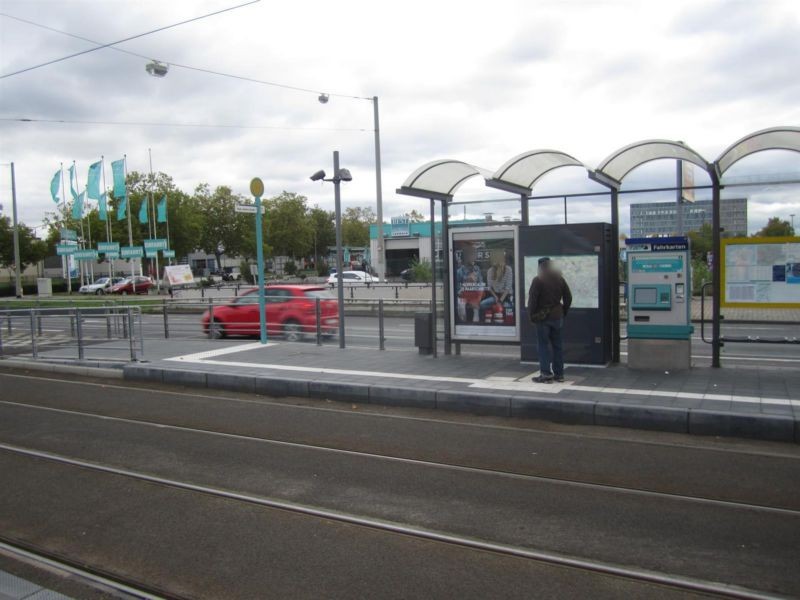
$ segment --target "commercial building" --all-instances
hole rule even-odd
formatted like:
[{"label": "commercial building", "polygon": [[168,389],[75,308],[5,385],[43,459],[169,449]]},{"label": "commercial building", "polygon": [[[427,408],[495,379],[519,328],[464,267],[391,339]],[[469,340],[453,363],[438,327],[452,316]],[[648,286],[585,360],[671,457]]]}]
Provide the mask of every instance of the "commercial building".
[{"label": "commercial building", "polygon": [[[671,201],[651,203],[638,203],[630,205],[630,236],[635,238],[659,235],[674,235],[678,233],[678,216],[676,203]],[[725,232],[734,235],[746,235],[748,223],[746,198],[736,198],[721,200],[721,224]],[[700,230],[705,223],[712,224],[712,204],[710,200],[702,200],[689,203],[682,203],[680,207],[682,212],[684,233]]]}]

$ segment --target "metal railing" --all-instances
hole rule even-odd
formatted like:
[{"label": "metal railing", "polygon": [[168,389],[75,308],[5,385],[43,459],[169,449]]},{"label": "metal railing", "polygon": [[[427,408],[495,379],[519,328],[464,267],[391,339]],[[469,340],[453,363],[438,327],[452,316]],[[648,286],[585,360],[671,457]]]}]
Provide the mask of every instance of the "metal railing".
[{"label": "metal railing", "polygon": [[7,308],[0,311],[0,357],[15,355],[30,355],[33,359],[46,358],[56,360],[80,361],[93,360],[105,362],[118,361],[138,361],[144,354],[144,333],[142,311],[137,305],[107,304],[102,306],[82,307],[67,305],[60,307],[38,307],[18,309]]}]

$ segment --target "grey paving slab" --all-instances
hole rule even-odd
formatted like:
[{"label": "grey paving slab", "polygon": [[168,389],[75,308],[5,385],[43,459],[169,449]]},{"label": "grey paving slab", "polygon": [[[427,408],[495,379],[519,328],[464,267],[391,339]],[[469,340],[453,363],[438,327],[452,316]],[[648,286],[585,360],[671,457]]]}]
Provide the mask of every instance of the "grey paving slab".
[{"label": "grey paving slab", "polygon": [[481,393],[457,390],[439,390],[436,395],[436,408],[441,409],[481,415],[506,416],[511,416],[511,404],[512,398],[511,394],[486,392]]},{"label": "grey paving slab", "polygon": [[41,586],[11,574],[5,571],[0,571],[0,593],[9,598],[20,600],[42,589]]},{"label": "grey paving slab", "polygon": [[384,384],[375,384],[370,386],[369,391],[369,403],[376,404],[424,408],[437,408],[437,390],[430,387],[422,387],[422,385],[397,387]]},{"label": "grey paving slab", "polygon": [[675,432],[680,433],[688,433],[688,428],[689,409],[658,406],[633,406],[613,404],[598,402],[595,406],[595,424],[600,425]]},{"label": "grey paving slab", "polygon": [[794,418],[779,415],[728,413],[698,409],[692,409],[689,414],[689,432],[694,434],[745,437],[778,441],[794,441],[796,423]]}]

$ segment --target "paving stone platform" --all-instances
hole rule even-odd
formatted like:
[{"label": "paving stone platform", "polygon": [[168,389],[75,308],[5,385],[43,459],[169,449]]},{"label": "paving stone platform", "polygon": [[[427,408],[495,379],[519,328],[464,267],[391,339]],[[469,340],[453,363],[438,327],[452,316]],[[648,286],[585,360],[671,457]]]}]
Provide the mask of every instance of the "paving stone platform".
[{"label": "paving stone platform", "polygon": [[694,434],[744,437],[800,443],[800,370],[781,368],[697,368],[681,373],[632,371],[623,365],[602,368],[568,367],[564,384],[536,384],[531,381],[537,370],[536,366],[498,355],[422,356],[412,351],[384,351],[320,347],[307,343],[272,342],[265,347],[257,343],[165,342],[149,343],[148,362],[126,364],[123,378],[194,387],[248,392],[271,396],[300,396],[356,403],[367,403],[469,412],[475,414],[538,419],[566,423],[627,427]]}]

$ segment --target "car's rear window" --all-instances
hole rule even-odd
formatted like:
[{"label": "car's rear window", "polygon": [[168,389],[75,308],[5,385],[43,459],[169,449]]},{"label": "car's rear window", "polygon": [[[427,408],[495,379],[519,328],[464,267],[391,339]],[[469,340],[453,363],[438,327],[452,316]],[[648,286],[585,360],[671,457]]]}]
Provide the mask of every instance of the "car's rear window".
[{"label": "car's rear window", "polygon": [[310,290],[307,290],[304,292],[307,297],[314,298],[331,299],[335,299],[335,296],[328,291],[323,289],[314,289]]}]

